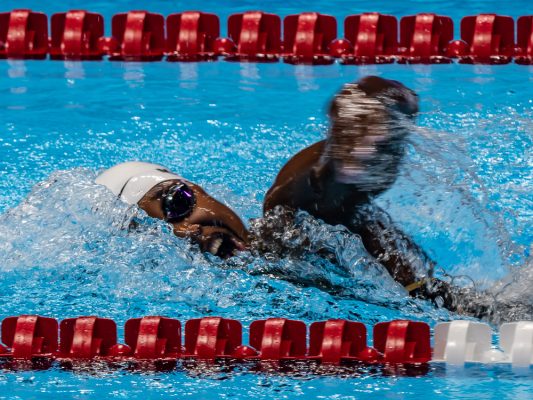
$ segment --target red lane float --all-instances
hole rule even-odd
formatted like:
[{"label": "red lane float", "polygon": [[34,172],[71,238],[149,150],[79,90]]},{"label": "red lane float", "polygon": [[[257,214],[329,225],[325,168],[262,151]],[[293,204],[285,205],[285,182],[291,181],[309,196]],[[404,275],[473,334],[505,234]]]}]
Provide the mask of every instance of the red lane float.
[{"label": "red lane float", "polygon": [[400,38],[398,63],[425,64],[436,64],[451,63],[451,58],[446,55],[448,43],[453,39],[453,22],[451,18],[430,13],[422,13],[416,15],[403,17],[400,22]]},{"label": "red lane float", "polygon": [[398,320],[394,321],[379,323],[374,326],[374,346],[378,352],[383,354],[382,361],[386,363],[425,363],[431,361],[430,331],[429,327],[426,323],[403,320]]},{"label": "red lane float", "polygon": [[344,361],[361,361],[367,359],[366,354],[368,354],[367,339],[367,334],[365,325],[361,323],[343,320],[330,320],[321,322],[315,322],[310,325],[310,332],[309,359],[317,359],[323,364],[339,365]]},{"label": "red lane float", "polygon": [[515,63],[523,65],[529,65],[533,64],[533,15],[528,16],[523,16],[518,19],[517,24],[517,45],[515,59]]},{"label": "red lane float", "polygon": [[220,35],[220,25],[218,16],[212,14],[193,11],[179,13],[169,15],[166,20],[167,34],[167,61],[201,61],[214,60],[218,57],[215,48],[215,41]]},{"label": "red lane float", "polygon": [[304,322],[280,318],[268,318],[270,319],[253,321],[250,326],[250,345],[259,351],[259,359],[267,361],[283,361],[299,359],[304,359],[306,355],[306,326]]},{"label": "red lane float", "polygon": [[393,16],[376,13],[364,13],[359,15],[351,15],[345,18],[344,25],[345,39],[340,39],[333,42],[330,47],[330,53],[337,57],[341,57],[342,64],[381,64],[394,62],[394,56],[397,51],[397,20]]},{"label": "red lane float", "polygon": [[104,35],[104,24],[103,17],[99,14],[89,12],[81,10],[74,10],[63,13],[57,13],[51,16],[51,40],[50,55],[52,59],[71,60],[101,60],[104,53],[99,46],[100,41]]},{"label": "red lane float", "polygon": [[180,321],[174,319],[157,316],[149,316],[141,318],[136,318],[128,320],[125,325],[125,342],[131,350],[129,354],[138,359],[149,360],[158,359],[179,358],[181,351],[181,325]]},{"label": "red lane float", "polygon": [[129,11],[131,12],[118,14],[114,15],[112,19],[112,37],[106,44],[106,49],[109,54],[109,60],[143,61],[157,61],[162,59],[166,50],[164,27],[164,17],[159,14],[152,13],[145,11]]},{"label": "red lane float", "polygon": [[292,64],[310,64],[319,65],[330,64],[334,62],[334,58],[329,53],[329,47],[333,40],[335,40],[337,35],[337,27],[336,20],[333,16],[325,15],[314,12],[308,12],[295,15],[290,15],[285,17],[283,25],[284,33],[284,53],[283,58],[284,62]]},{"label": "red lane float", "polygon": [[239,321],[217,317],[204,317],[206,318],[193,319],[186,322],[185,329],[185,353],[183,357],[207,361],[213,361],[225,358],[230,358],[242,342],[242,327]]},{"label": "red lane float", "polygon": [[17,317],[8,317],[2,321],[1,332],[2,341],[10,350],[5,349],[4,353],[0,352],[0,357],[9,357],[15,359],[23,359],[30,360],[35,357],[52,357],[57,353],[58,339],[58,324],[55,319],[31,315],[22,315]]},{"label": "red lane float", "polygon": [[231,15],[228,20],[228,35],[235,45],[235,51],[226,55],[226,60],[233,61],[243,61],[266,62],[278,61],[281,51],[281,20],[279,16],[258,11],[252,11],[243,13]]},{"label": "red lane float", "polygon": [[[464,17],[461,21],[461,38],[467,45],[461,47],[467,51],[458,49],[459,63],[475,64],[479,63],[486,64],[505,64],[511,61],[514,51],[514,20],[510,17],[493,14],[479,14],[481,15]],[[451,47],[458,48],[462,46],[456,42]]]},{"label": "red lane float", "polygon": [[45,14],[22,9],[6,13],[0,13],[0,58],[21,59],[42,59],[46,58],[48,51],[48,22]]},{"label": "red lane float", "polygon": [[62,321],[60,325],[60,341],[58,358],[75,359],[81,359],[88,360],[97,357],[106,357],[110,355],[112,347],[117,344],[117,330],[115,322],[113,320],[91,316],[86,317],[70,318]]}]

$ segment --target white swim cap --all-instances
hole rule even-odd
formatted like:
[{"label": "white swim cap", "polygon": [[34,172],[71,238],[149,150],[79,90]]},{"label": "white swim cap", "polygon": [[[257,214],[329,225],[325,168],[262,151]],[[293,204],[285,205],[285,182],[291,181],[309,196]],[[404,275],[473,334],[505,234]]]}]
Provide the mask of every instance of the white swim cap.
[{"label": "white swim cap", "polygon": [[125,202],[129,204],[135,204],[142,199],[147,192],[159,183],[170,180],[178,179],[183,180],[180,176],[171,172],[163,166],[155,164],[142,162],[127,162],[117,165],[106,170],[97,177],[95,181],[98,184],[104,185]]}]

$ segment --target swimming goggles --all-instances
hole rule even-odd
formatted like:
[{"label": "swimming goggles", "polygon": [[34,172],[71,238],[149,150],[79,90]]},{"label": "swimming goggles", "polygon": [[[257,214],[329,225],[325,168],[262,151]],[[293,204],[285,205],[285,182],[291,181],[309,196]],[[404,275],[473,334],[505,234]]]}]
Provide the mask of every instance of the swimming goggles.
[{"label": "swimming goggles", "polygon": [[190,215],[192,212],[196,203],[196,199],[194,193],[191,188],[182,182],[178,182],[167,189],[162,195],[163,201],[163,209],[166,222],[177,222],[181,221]]}]

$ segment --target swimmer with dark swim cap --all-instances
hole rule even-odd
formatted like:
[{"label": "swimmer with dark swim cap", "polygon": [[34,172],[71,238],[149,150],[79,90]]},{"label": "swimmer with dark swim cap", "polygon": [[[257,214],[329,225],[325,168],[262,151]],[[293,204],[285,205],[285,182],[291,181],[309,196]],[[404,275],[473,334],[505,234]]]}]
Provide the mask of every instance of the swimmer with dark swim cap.
[{"label": "swimmer with dark swim cap", "polygon": [[225,258],[232,256],[238,251],[246,248],[248,233],[240,218],[229,208],[210,196],[199,186],[171,172],[161,165],[139,162],[127,162],[115,166],[105,171],[96,178],[96,183],[104,185],[128,204],[138,204],[149,216],[166,221],[172,225],[174,233],[180,237],[188,237],[200,245],[201,250]]},{"label": "swimmer with dark swim cap", "polygon": [[373,203],[374,198],[392,186],[398,175],[404,152],[405,140],[409,132],[409,124],[404,120],[413,120],[418,112],[418,95],[399,82],[369,75],[355,83],[345,84],[332,101],[329,111],[331,125],[326,139],[309,146],[292,157],[279,172],[272,187],[267,192],[264,203],[264,213],[267,214],[278,205],[294,210],[301,209],[331,225],[341,224],[360,236],[365,247],[411,295],[435,300],[438,296],[446,308],[453,308],[453,300],[445,283],[432,279],[434,264],[425,253],[393,224],[388,214]]},{"label": "swimmer with dark swim cap", "polygon": [[396,226],[386,211],[377,206],[373,200],[392,186],[398,176],[411,124],[418,112],[418,96],[411,90],[399,82],[369,75],[355,83],[345,84],[332,101],[329,110],[331,125],[326,138],[300,151],[283,166],[265,197],[264,212],[266,218],[276,213],[278,207],[282,207],[281,217],[289,220],[292,210],[303,210],[331,225],[341,224],[361,237],[362,242],[368,252],[385,267],[391,276],[406,289],[410,296],[429,300],[449,310],[462,314],[494,321],[532,317],[533,308],[515,301],[496,302],[492,292],[459,287],[434,277],[435,264],[425,252]]}]

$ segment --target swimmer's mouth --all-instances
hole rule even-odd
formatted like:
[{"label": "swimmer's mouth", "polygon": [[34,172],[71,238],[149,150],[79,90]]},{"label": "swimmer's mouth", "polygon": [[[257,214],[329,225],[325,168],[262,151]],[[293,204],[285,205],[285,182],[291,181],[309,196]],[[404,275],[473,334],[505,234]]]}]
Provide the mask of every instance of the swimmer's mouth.
[{"label": "swimmer's mouth", "polygon": [[245,249],[245,245],[237,239],[228,234],[222,233],[214,233],[206,241],[202,241],[201,244],[202,251],[207,252],[222,258],[228,258],[234,256],[237,252]]},{"label": "swimmer's mouth", "polygon": [[205,222],[202,223],[202,233],[197,238],[198,241],[203,252],[208,252],[222,258],[228,258],[235,255],[238,252],[246,249],[246,243],[230,228],[224,224],[218,221],[213,221]]}]

